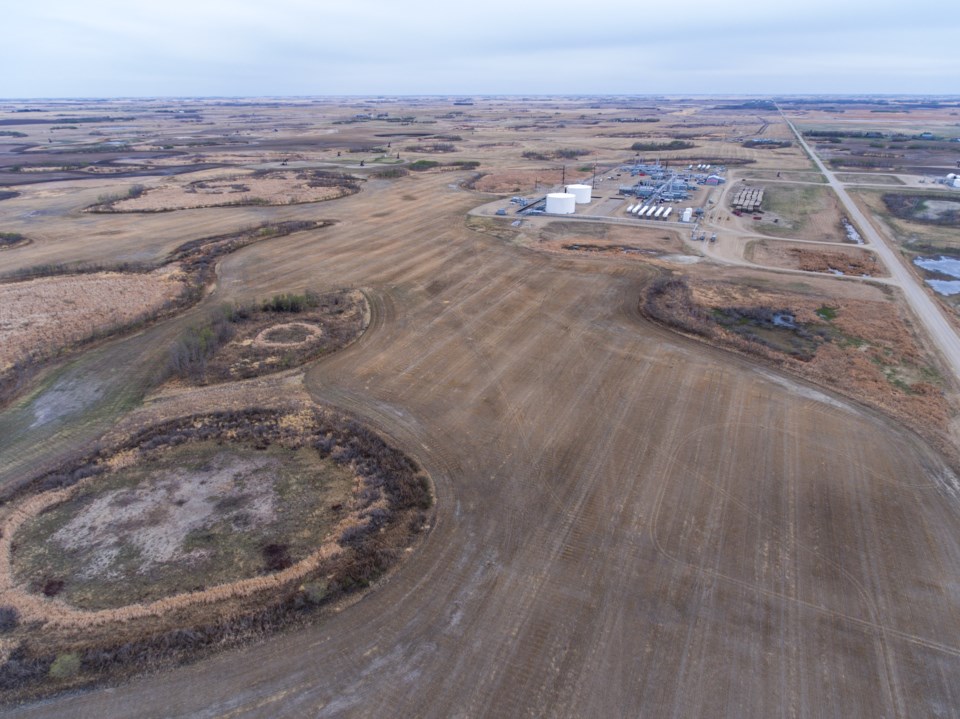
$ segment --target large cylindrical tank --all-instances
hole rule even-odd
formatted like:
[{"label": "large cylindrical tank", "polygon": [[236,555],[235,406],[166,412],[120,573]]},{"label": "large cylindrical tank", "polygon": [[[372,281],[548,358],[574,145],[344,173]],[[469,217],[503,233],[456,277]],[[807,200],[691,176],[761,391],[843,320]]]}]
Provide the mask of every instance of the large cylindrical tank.
[{"label": "large cylindrical tank", "polygon": [[576,198],[573,194],[565,193],[549,193],[546,197],[546,212],[552,214],[573,214],[575,211]]},{"label": "large cylindrical tank", "polygon": [[580,184],[571,184],[566,186],[566,192],[575,196],[575,204],[588,204],[591,200],[591,194],[592,190],[591,186]]}]

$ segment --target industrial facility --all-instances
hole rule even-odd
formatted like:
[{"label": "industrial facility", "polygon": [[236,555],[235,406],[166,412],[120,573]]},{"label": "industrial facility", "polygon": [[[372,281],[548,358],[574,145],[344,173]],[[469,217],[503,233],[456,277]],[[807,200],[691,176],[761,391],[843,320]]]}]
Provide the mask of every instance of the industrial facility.
[{"label": "industrial facility", "polygon": [[[536,198],[512,197],[510,202],[519,206],[515,212],[525,215],[576,215],[580,208],[600,199],[601,204],[588,211],[593,218],[608,217],[615,211],[636,219],[691,223],[703,212],[690,206],[683,210],[668,205],[688,201],[700,188],[718,185],[726,181],[722,175],[726,168],[702,164],[674,170],[659,162],[649,163],[638,161],[620,166],[603,176],[595,176],[591,185],[588,179],[562,185],[562,189]],[[602,189],[604,181],[620,182],[622,174],[635,178],[634,185],[618,184],[616,197],[611,197]],[[628,205],[604,204],[619,198],[627,198]],[[498,209],[495,214],[506,215],[507,209]],[[599,183],[601,195],[593,197]]]}]

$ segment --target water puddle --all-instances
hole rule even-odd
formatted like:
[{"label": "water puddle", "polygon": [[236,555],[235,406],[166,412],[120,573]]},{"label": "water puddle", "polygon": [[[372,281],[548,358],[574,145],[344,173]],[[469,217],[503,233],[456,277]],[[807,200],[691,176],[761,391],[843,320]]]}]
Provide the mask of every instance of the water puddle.
[{"label": "water puddle", "polygon": [[914,264],[925,270],[957,279],[952,280],[936,279],[928,279],[924,281],[939,294],[946,296],[960,294],[960,259],[943,256],[938,258],[920,257],[914,259]]},{"label": "water puddle", "polygon": [[864,241],[854,226],[845,218],[843,220],[843,224],[848,240],[858,245],[863,245]]},{"label": "water puddle", "polygon": [[795,319],[794,315],[787,313],[774,313],[772,320],[774,325],[793,329],[796,328]]}]

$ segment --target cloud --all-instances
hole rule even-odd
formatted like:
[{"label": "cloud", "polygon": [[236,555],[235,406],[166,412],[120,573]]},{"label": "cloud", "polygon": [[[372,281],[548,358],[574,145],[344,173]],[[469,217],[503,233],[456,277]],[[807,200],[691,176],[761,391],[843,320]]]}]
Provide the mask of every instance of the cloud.
[{"label": "cloud", "polygon": [[960,66],[954,47],[960,24],[952,7],[936,0],[917,13],[889,0],[837,2],[824,0],[784,3],[743,0],[735,7],[702,0],[687,0],[679,7],[636,3],[559,0],[521,4],[499,0],[467,4],[424,2],[277,0],[271,2],[171,0],[156,4],[113,0],[47,0],[43,3],[14,3],[4,11],[7,31],[0,58],[7,71],[0,78],[0,97],[174,95],[517,93],[625,93],[954,92]]}]

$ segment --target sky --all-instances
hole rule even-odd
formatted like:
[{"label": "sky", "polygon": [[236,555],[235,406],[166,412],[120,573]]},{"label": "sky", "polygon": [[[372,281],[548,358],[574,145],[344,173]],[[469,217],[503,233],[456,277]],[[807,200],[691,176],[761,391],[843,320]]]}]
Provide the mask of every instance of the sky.
[{"label": "sky", "polygon": [[637,0],[559,0],[446,2],[369,0],[171,0],[139,2],[135,0],[6,0],[0,16],[4,31],[0,49],[0,98],[246,96],[562,94],[960,94],[960,14],[955,0],[932,0],[924,4],[871,0],[766,0],[649,2]]}]

